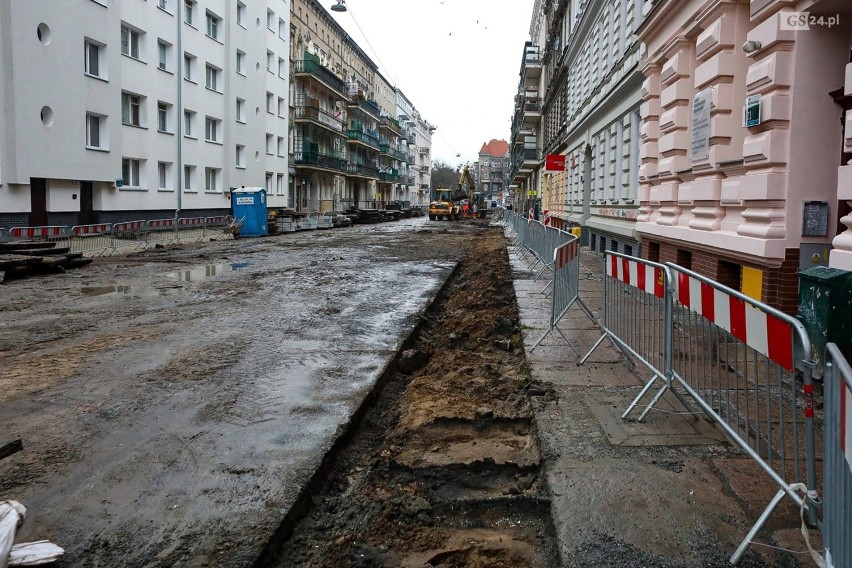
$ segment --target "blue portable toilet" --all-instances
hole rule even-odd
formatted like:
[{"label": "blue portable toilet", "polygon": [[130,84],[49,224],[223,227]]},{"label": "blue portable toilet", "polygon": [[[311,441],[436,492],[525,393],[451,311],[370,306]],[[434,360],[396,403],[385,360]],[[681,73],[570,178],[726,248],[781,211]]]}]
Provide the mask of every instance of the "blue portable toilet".
[{"label": "blue portable toilet", "polygon": [[242,227],[239,233],[239,237],[255,237],[268,235],[267,207],[266,192],[264,188],[253,187],[249,188],[244,187],[232,190],[231,195],[231,207],[235,222],[243,219]]}]

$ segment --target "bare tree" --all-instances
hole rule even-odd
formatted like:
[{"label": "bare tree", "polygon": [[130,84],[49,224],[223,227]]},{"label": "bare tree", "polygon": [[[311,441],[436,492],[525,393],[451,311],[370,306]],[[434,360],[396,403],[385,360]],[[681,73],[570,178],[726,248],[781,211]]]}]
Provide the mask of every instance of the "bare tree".
[{"label": "bare tree", "polygon": [[444,188],[455,189],[458,185],[460,173],[460,167],[454,167],[443,161],[439,160],[434,160],[431,173],[431,188],[433,191],[438,188]]}]

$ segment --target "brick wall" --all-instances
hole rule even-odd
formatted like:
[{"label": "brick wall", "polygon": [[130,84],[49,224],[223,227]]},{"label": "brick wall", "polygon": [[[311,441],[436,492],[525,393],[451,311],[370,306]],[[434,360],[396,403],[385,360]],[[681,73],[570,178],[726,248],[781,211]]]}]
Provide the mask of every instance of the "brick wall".
[{"label": "brick wall", "polygon": [[0,213],[0,228],[8,229],[13,227],[28,226],[29,213]]}]

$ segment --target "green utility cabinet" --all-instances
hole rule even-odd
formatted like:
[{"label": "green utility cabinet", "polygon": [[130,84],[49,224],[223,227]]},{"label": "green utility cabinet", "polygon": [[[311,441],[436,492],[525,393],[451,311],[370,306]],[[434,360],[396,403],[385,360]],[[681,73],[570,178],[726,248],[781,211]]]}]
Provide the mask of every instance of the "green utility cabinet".
[{"label": "green utility cabinet", "polygon": [[799,280],[799,294],[797,318],[802,322],[812,343],[815,363],[814,377],[822,378],[825,349],[828,342],[835,343],[847,359],[852,361],[852,272],[821,266],[815,266],[798,272]]}]

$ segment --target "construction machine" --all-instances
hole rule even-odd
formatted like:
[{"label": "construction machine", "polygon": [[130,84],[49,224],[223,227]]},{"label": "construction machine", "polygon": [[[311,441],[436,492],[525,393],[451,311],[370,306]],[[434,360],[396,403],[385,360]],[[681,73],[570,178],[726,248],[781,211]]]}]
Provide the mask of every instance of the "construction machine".
[{"label": "construction machine", "polygon": [[430,202],[428,211],[429,219],[434,221],[439,219],[450,220],[458,220],[461,216],[461,209],[459,203],[455,200],[455,196],[453,190],[446,188],[439,188],[434,190],[434,199]]},{"label": "construction machine", "polygon": [[[476,184],[467,164],[465,164],[462,170],[458,186],[458,189],[461,199],[466,199],[466,203],[462,208],[462,216],[468,218],[485,218],[487,213],[487,206],[484,194],[476,189]],[[465,191],[465,184],[467,188]]]}]

